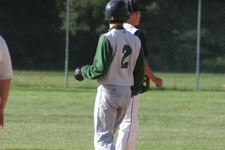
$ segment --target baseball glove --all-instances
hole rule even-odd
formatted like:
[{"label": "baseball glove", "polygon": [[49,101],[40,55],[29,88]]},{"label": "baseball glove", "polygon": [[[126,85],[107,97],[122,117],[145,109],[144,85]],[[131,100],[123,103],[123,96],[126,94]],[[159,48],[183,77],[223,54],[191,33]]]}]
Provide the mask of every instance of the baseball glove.
[{"label": "baseball glove", "polygon": [[144,84],[140,92],[139,91],[140,94],[144,93],[149,90],[150,84],[150,80],[148,76],[146,75],[145,74],[144,83]]},{"label": "baseball glove", "polygon": [[82,75],[81,68],[84,66],[79,66],[81,67],[77,67],[75,70],[74,78],[79,81],[83,81],[84,79],[84,77]]}]

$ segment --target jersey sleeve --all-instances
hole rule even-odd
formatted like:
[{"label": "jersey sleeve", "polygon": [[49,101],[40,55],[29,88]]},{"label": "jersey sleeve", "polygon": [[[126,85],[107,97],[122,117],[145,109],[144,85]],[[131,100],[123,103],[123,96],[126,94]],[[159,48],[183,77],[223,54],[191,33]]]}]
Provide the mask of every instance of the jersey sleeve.
[{"label": "jersey sleeve", "polygon": [[0,39],[0,80],[8,79],[12,78],[13,73],[11,59],[8,48],[4,40],[2,39]]},{"label": "jersey sleeve", "polygon": [[133,73],[134,79],[134,84],[131,88],[132,91],[132,95],[137,95],[140,91],[141,90],[143,85],[145,72],[144,69],[144,56],[143,49],[141,49],[137,60],[136,63]]},{"label": "jersey sleeve", "polygon": [[110,43],[107,38],[103,35],[101,35],[99,39],[97,48],[93,63],[92,65],[88,65],[84,66],[81,70],[82,74],[85,78],[92,79],[97,79],[101,76],[105,75],[108,71],[110,64],[112,60],[112,49]]},{"label": "jersey sleeve", "polygon": [[138,36],[141,41],[142,47],[144,52],[144,56],[148,56],[147,45],[146,44],[146,40],[143,32],[139,30],[137,30],[134,35]]}]

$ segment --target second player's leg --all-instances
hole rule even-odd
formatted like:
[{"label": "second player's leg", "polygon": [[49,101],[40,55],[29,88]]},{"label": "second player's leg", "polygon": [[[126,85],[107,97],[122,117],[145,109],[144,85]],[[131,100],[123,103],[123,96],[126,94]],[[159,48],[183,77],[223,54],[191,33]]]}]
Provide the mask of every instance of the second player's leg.
[{"label": "second player's leg", "polygon": [[122,122],[119,127],[120,128],[119,131],[116,144],[116,150],[135,150],[135,145],[138,129],[139,124],[138,122],[138,118],[139,100],[139,96],[135,96],[131,98],[131,102],[129,107],[127,111],[123,121]]}]

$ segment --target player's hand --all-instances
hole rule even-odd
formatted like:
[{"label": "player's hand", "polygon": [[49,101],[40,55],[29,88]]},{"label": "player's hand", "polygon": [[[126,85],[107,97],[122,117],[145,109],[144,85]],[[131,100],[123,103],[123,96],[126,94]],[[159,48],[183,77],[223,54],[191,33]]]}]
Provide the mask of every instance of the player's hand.
[{"label": "player's hand", "polygon": [[162,79],[154,76],[155,82],[154,80],[155,85],[159,88],[161,88],[163,84]]},{"label": "player's hand", "polygon": [[140,94],[144,93],[148,91],[150,86],[150,78],[146,75],[145,74],[144,83],[144,84],[140,92],[139,91]]},{"label": "player's hand", "polygon": [[140,92],[139,93],[141,94],[147,92],[149,90],[149,86],[143,86]]},{"label": "player's hand", "polygon": [[79,66],[81,67],[77,67],[75,70],[74,78],[79,81],[83,81],[84,80],[84,76],[83,78],[81,70],[83,66]]}]

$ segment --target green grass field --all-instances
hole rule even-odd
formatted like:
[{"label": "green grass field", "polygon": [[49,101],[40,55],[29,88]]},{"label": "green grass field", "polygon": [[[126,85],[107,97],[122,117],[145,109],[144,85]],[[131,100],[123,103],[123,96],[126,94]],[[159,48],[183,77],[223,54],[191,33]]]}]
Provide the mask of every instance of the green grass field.
[{"label": "green grass field", "polygon": [[[63,72],[49,72],[27,71],[15,71],[11,86],[10,94],[5,111],[5,128],[0,131],[0,150],[89,150],[93,149],[93,109],[97,83],[94,81],[86,80],[83,82],[74,81],[73,76],[73,72],[69,72],[69,87],[65,90],[65,78]],[[164,87],[160,90],[156,89],[154,85],[151,85],[152,89],[145,94],[141,95],[139,118],[140,125],[136,148],[138,150],[225,150],[225,87],[222,86],[225,84],[225,78],[223,74],[200,74],[200,91],[195,92],[195,74],[156,73],[158,76],[163,78]]]}]

